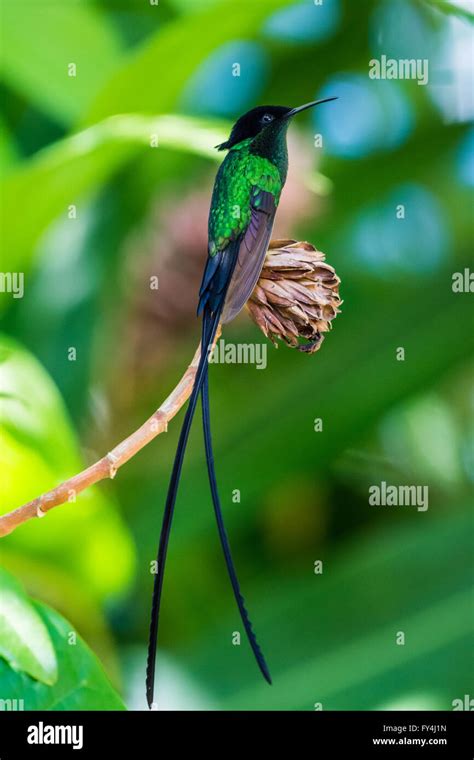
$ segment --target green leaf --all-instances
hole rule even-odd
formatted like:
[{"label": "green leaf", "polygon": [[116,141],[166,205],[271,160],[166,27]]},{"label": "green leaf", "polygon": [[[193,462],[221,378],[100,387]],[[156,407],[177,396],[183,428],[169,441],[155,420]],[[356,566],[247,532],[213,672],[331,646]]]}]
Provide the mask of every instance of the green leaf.
[{"label": "green leaf", "polygon": [[[15,508],[52,488],[60,482],[82,470],[84,466],[73,430],[63,403],[55,385],[36,359],[11,339],[0,336],[0,384],[3,394],[0,419],[0,444],[2,464],[2,513]],[[131,539],[114,505],[99,488],[88,490],[75,501],[75,495],[71,493],[70,502],[52,511],[42,520],[32,520],[18,529],[2,543],[3,562],[7,567],[10,556],[17,556],[19,550],[25,551],[29,559],[47,559],[50,563],[73,576],[87,588],[88,593],[98,598],[122,592],[131,580],[134,563],[134,551]]]},{"label": "green leaf", "polygon": [[[2,3],[2,32],[8,43],[2,46],[0,69],[3,80],[48,114],[66,125],[77,119],[114,70],[120,57],[118,38],[102,12],[84,3],[57,3],[45,5],[24,0],[8,0]],[[68,76],[68,66],[71,62],[76,65],[76,76]]]},{"label": "green leaf", "polygon": [[33,678],[51,686],[57,679],[57,661],[49,633],[41,618],[19,585],[6,573],[0,569],[0,657],[4,658],[15,671],[23,671]]},{"label": "green leaf", "polygon": [[23,593],[15,580],[1,570],[0,575],[0,655],[5,659],[0,659],[0,692],[4,703],[14,699],[29,710],[124,710],[124,704],[111,685],[98,660],[68,622],[53,610],[38,602],[31,602]]},{"label": "green leaf", "polygon": [[200,12],[181,17],[169,23],[142,46],[111,78],[107,84],[98,94],[88,114],[87,123],[93,122],[115,113],[134,112],[156,113],[174,110],[184,86],[199,65],[216,49],[230,40],[255,38],[266,18],[274,11],[287,5],[287,0],[260,0],[254,3],[247,2],[244,8],[233,0],[225,0],[219,4],[214,3]]},{"label": "green leaf", "polygon": [[[66,215],[69,203],[78,203],[87,193],[94,192],[116,171],[140,150],[178,149],[219,160],[221,156],[212,148],[226,136],[221,123],[175,116],[153,118],[133,115],[112,117],[97,125],[64,139],[41,151],[27,162],[18,166],[4,181],[2,189],[2,228],[5,268],[11,271],[20,271],[26,266],[40,235],[51,221],[62,214]],[[159,148],[150,148],[150,142],[152,135],[158,136]],[[17,209],[22,208],[22,224],[17,223]]]}]

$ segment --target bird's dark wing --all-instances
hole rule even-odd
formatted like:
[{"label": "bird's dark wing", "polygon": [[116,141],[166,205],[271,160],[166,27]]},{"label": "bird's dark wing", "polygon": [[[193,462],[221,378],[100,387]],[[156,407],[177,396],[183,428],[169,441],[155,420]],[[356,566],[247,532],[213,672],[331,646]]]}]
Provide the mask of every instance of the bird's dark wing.
[{"label": "bird's dark wing", "polygon": [[221,321],[223,323],[231,321],[241,310],[250,296],[258,280],[270,240],[276,209],[275,199],[272,193],[253,187],[251,193],[251,216],[249,224],[241,240],[236,261],[229,286],[227,290]]},{"label": "bird's dark wing", "polygon": [[276,208],[275,198],[271,193],[254,186],[251,189],[251,217],[246,229],[242,231],[236,239],[229,242],[227,246],[208,258],[201,285],[198,315],[207,306],[213,311],[222,304],[222,298],[225,293],[225,301],[221,318],[222,324],[231,321],[242,309],[253,290],[260,274],[270,239]]}]

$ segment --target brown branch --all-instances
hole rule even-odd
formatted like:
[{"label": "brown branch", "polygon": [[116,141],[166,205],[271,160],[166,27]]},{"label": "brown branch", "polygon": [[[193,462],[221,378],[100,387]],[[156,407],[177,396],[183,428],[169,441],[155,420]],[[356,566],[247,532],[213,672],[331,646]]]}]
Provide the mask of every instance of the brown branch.
[{"label": "brown branch", "polygon": [[[191,363],[175,388],[150,418],[139,428],[120,443],[105,456],[83,471],[63,482],[55,488],[14,510],[0,517],[0,537],[7,535],[23,523],[35,517],[42,517],[53,508],[70,501],[72,497],[94,484],[106,478],[114,478],[117,470],[162,432],[166,432],[168,423],[179,411],[191,394],[201,352],[199,346]],[[222,329],[218,327],[214,343],[218,340]]]}]

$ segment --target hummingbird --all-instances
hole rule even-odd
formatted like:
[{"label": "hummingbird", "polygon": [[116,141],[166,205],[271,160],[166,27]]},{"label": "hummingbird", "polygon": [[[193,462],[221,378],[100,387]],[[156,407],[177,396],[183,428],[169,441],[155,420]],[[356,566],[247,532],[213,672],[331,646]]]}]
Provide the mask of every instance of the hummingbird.
[{"label": "hummingbird", "polygon": [[240,616],[256,661],[265,680],[271,684],[270,672],[253,630],[241,592],[224,523],[217,485],[211,436],[208,377],[208,360],[219,324],[228,323],[241,311],[256,285],[264,262],[281,193],[286,180],[288,167],[287,130],[293,116],[313,107],[337,98],[331,97],[307,103],[295,108],[280,106],[259,106],[242,115],[233,126],[228,140],[215,147],[221,151],[226,150],[227,154],[217,173],[213,190],[208,222],[208,253],[199,294],[197,314],[202,315],[201,354],[188,406],[181,430],[168,490],[160,535],[153,592],[146,677],[146,694],[149,707],[153,707],[155,671],[160,605],[169,537],[185,451],[198,400],[201,394],[204,439],[208,476],[218,531],[230,580]]}]

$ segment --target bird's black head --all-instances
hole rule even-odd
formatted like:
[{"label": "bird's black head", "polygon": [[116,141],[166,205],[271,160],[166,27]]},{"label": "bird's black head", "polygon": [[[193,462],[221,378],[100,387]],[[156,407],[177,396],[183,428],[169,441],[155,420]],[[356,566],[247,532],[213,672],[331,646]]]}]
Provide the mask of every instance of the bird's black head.
[{"label": "bird's black head", "polygon": [[232,129],[228,140],[220,145],[216,146],[218,150],[229,149],[245,140],[249,138],[254,138],[266,129],[269,132],[279,132],[281,128],[286,128],[291,117],[297,113],[324,102],[336,99],[337,98],[326,98],[326,99],[312,102],[296,108],[281,106],[259,106],[249,111],[243,115],[237,120]]},{"label": "bird's black head", "polygon": [[229,149],[246,139],[256,137],[261,131],[277,121],[288,115],[292,109],[284,106],[259,106],[249,111],[243,115],[235,122],[228,140],[220,145],[216,146],[219,150]]}]

